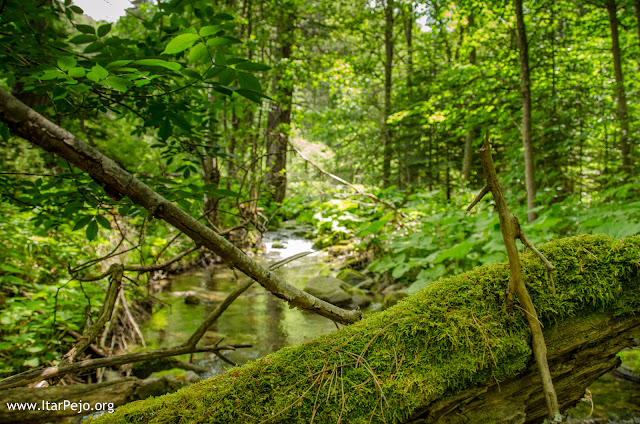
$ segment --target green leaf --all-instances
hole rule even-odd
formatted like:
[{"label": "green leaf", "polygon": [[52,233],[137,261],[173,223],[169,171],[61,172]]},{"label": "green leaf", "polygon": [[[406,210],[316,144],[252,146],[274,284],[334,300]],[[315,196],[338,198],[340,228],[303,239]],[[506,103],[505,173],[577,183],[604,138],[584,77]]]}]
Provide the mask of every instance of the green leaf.
[{"label": "green leaf", "polygon": [[73,227],[72,231],[75,231],[80,229],[84,227],[92,220],[92,216],[84,216],[76,222],[75,226]]},{"label": "green leaf", "polygon": [[267,96],[262,93],[247,89],[241,89],[235,91],[235,92],[242,96],[259,104],[261,104],[261,102],[263,98],[267,99],[272,100],[271,98]]},{"label": "green leaf", "polygon": [[132,62],[132,60],[117,60],[106,65],[105,68],[105,69],[109,70],[115,68],[121,67],[126,65]]},{"label": "green leaf", "polygon": [[192,63],[200,61],[204,59],[208,56],[208,50],[206,46],[202,43],[198,43],[193,47],[191,49],[188,56],[188,63]]},{"label": "green leaf", "polygon": [[159,129],[158,133],[158,137],[163,141],[167,139],[172,134],[173,130],[172,126],[169,119],[165,119],[162,123]]},{"label": "green leaf", "polygon": [[81,67],[74,67],[70,69],[69,68],[68,74],[70,77],[77,78],[81,78],[85,76],[86,74],[86,69],[85,69]]},{"label": "green leaf", "polygon": [[136,64],[146,66],[157,66],[176,71],[180,70],[182,66],[178,63],[165,61],[160,59],[141,59],[133,61],[133,64]]},{"label": "green leaf", "polygon": [[440,263],[446,259],[452,258],[453,259],[460,259],[466,256],[469,251],[474,247],[474,243],[464,242],[440,252],[435,259],[434,262],[436,264]]},{"label": "green leaf", "polygon": [[197,72],[191,69],[185,69],[181,71],[181,73],[189,78],[194,79],[200,79],[201,77],[201,75]]},{"label": "green leaf", "polygon": [[84,52],[85,53],[93,53],[98,52],[104,49],[104,47],[102,43],[98,41],[96,41],[92,43],[85,47]]},{"label": "green leaf", "polygon": [[240,194],[236,192],[230,190],[222,189],[215,189],[210,191],[209,190],[209,194],[218,196],[223,197],[231,197],[240,199],[244,197]]},{"label": "green leaf", "polygon": [[91,71],[99,80],[103,80],[108,77],[109,73],[108,71],[98,64],[97,64],[93,66]]},{"label": "green leaf", "polygon": [[234,18],[232,15],[224,13],[219,13],[214,16],[214,19],[227,20],[233,20]]},{"label": "green leaf", "polygon": [[210,26],[206,26],[201,28],[198,34],[202,37],[207,37],[215,34],[221,31],[223,26],[219,25],[214,25]]},{"label": "green leaf", "polygon": [[208,40],[207,39],[206,45],[209,46],[218,47],[225,46],[236,43],[240,43],[241,41],[235,38],[231,37],[216,37]]},{"label": "green leaf", "polygon": [[65,56],[63,57],[58,58],[57,63],[59,68],[64,71],[68,71],[69,70],[75,66],[77,62],[74,56]]},{"label": "green leaf", "polygon": [[258,78],[251,74],[246,72],[237,72],[238,82],[241,88],[262,92],[262,88],[258,79]]},{"label": "green leaf", "polygon": [[272,68],[264,64],[252,62],[242,62],[244,63],[240,63],[235,66],[236,69],[244,70],[257,71],[267,71],[271,69]]},{"label": "green leaf", "polygon": [[95,34],[95,29],[93,26],[80,24],[76,24],[76,29],[81,32],[85,34]]},{"label": "green leaf", "polygon": [[75,5],[73,5],[69,7],[73,12],[77,13],[82,14],[84,13],[83,9]]},{"label": "green leaf", "polygon": [[84,44],[92,42],[97,40],[97,37],[94,35],[85,34],[81,34],[81,35],[76,36],[69,40],[70,43],[77,44]]},{"label": "green leaf", "polygon": [[234,69],[230,68],[226,68],[220,73],[218,77],[218,81],[220,85],[226,86],[230,84],[234,81],[236,75],[236,71]]},{"label": "green leaf", "polygon": [[167,45],[165,49],[161,54],[174,54],[179,53],[187,49],[193,45],[200,37],[196,34],[187,33],[185,34],[181,34],[173,38]]},{"label": "green leaf", "polygon": [[408,271],[411,269],[411,265],[406,262],[404,262],[396,266],[392,272],[392,274],[393,278],[397,279],[401,277]]},{"label": "green leaf", "polygon": [[87,79],[88,79],[94,82],[99,82],[99,79],[97,75],[91,71],[86,74]]},{"label": "green leaf", "polygon": [[112,228],[111,225],[111,224],[108,219],[101,215],[96,215],[95,217],[99,225],[108,230]]},{"label": "green leaf", "polygon": [[383,219],[384,220],[379,220],[374,222],[356,234],[357,237],[363,237],[367,235],[374,234],[378,233],[379,230],[384,227],[388,221]]},{"label": "green leaf", "polygon": [[93,219],[88,225],[86,228],[86,236],[89,241],[91,241],[95,239],[97,235],[98,229],[98,224]]},{"label": "green leaf", "polygon": [[102,25],[98,28],[97,33],[98,37],[103,37],[109,33],[111,31],[112,25],[113,24],[110,23]]},{"label": "green leaf", "polygon": [[107,86],[114,89],[122,92],[126,92],[130,83],[128,80],[118,77],[110,76],[103,81],[101,81],[101,85]]},{"label": "green leaf", "polygon": [[23,364],[24,366],[33,367],[38,367],[40,363],[38,358],[32,358],[28,360],[25,360]]}]

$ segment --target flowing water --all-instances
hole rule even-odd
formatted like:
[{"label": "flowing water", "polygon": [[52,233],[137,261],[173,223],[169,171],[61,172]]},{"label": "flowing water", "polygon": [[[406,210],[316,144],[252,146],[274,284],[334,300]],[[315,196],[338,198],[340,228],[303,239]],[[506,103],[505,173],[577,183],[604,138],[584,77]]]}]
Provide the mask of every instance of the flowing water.
[{"label": "flowing water", "polygon": [[[232,304],[205,335],[202,342],[209,344],[224,338],[223,344],[253,344],[251,348],[238,350],[226,354],[232,361],[242,364],[265,355],[286,346],[299,344],[336,329],[332,321],[317,315],[290,308],[256,283]],[[236,287],[241,274],[222,267],[209,271],[196,271],[183,274],[171,280],[171,286],[157,297],[168,305],[155,312],[150,320],[144,325],[143,332],[149,349],[176,345],[184,342],[198,326],[210,311]],[[606,375],[589,387],[593,395],[594,409],[591,414],[591,402],[583,402],[571,411],[568,422],[573,424],[582,423],[588,424],[603,423],[640,424],[640,385]],[[257,260],[265,266],[304,251],[312,251],[312,242],[301,237],[300,229],[282,228],[275,232],[269,232],[264,235],[266,250]],[[275,271],[287,281],[299,288],[303,288],[308,280],[316,276],[327,264],[320,251],[309,255],[288,264]],[[196,354],[199,363],[208,367],[211,375],[222,372],[230,366],[210,354]],[[197,305],[189,305],[184,302],[186,292],[192,292],[204,301]],[[284,248],[273,248],[274,241],[282,241]]]},{"label": "flowing water", "polygon": [[[315,314],[293,309],[255,283],[229,307],[205,335],[202,342],[209,344],[224,338],[223,344],[250,344],[254,347],[227,353],[228,358],[240,364],[263,356],[286,346],[299,344],[336,329],[334,322]],[[240,273],[222,267],[209,271],[189,272],[171,280],[170,289],[156,296],[168,305],[158,310],[144,326],[143,334],[149,348],[166,347],[183,343],[198,326],[206,315],[236,287],[240,278],[247,278]],[[282,228],[264,235],[265,251],[257,260],[265,266],[299,253],[312,251],[312,242],[298,235],[300,230]],[[288,282],[303,289],[309,279],[315,277],[327,264],[318,251],[287,264],[275,271]],[[214,374],[230,366],[208,354],[198,354]],[[187,305],[184,300],[185,292],[191,292],[204,300],[199,305]],[[285,248],[273,248],[274,241],[281,241]]]}]

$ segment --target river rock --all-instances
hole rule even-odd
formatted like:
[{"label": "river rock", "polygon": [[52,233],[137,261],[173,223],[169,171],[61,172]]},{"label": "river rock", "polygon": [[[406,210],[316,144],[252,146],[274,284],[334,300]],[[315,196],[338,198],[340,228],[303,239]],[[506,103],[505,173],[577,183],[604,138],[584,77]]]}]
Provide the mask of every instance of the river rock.
[{"label": "river rock", "polygon": [[284,249],[285,246],[284,245],[282,241],[274,241],[272,244],[272,249]]},{"label": "river rock", "polygon": [[376,284],[376,282],[371,278],[366,278],[365,280],[358,283],[355,287],[361,289],[371,290]]},{"label": "river rock", "polygon": [[190,305],[196,305],[200,304],[202,299],[196,294],[189,294],[185,296],[184,299],[185,304]]},{"label": "river rock", "polygon": [[352,308],[363,308],[369,306],[372,302],[372,296],[368,293],[366,291],[354,288],[352,290],[352,295],[351,304]]},{"label": "river rock", "polygon": [[360,272],[350,268],[346,268],[341,270],[337,276],[340,279],[353,286],[356,286],[363,281],[367,279],[367,276]]},{"label": "river rock", "polygon": [[324,276],[321,276],[310,279],[307,283],[305,289],[308,293],[332,304],[339,306],[349,304],[352,299],[351,295],[348,291],[352,288],[348,284],[337,278]]}]

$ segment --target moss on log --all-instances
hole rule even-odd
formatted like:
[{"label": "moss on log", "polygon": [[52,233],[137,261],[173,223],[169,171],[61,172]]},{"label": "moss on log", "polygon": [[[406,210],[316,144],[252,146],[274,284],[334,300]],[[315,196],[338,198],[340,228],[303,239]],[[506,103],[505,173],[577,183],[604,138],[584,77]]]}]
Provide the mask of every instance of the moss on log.
[{"label": "moss on log", "polygon": [[[546,412],[532,358],[529,327],[518,308],[509,313],[504,306],[505,289],[508,285],[509,273],[506,264],[484,265],[456,277],[439,280],[387,310],[373,315],[362,321],[300,346],[286,348],[253,362],[170,395],[132,403],[116,409],[115,414],[93,419],[89,423],[278,423],[462,422],[465,414],[477,414],[468,422],[539,422]],[[550,364],[557,384],[560,403],[565,407],[574,402],[591,380],[610,369],[616,363],[611,354],[624,346],[640,324],[640,235],[616,241],[604,236],[583,236],[550,241],[539,249],[558,268],[555,274],[556,294],[552,294],[546,282],[544,265],[529,253],[522,258],[525,279],[549,338]],[[500,392],[507,389],[519,395],[512,403],[502,403]],[[567,382],[580,381],[576,388],[562,382],[567,377]],[[536,417],[536,401],[543,414]],[[606,353],[606,357],[588,356]]]}]

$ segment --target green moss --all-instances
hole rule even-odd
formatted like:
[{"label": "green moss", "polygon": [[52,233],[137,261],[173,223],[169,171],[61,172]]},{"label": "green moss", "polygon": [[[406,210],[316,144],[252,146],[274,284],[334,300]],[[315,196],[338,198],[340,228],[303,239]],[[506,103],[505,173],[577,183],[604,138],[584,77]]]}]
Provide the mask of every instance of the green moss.
[{"label": "green moss", "polygon": [[[492,380],[502,381],[523,370],[530,359],[529,332],[525,319],[519,312],[507,312],[504,307],[504,294],[508,281],[508,267],[504,264],[481,266],[461,275],[438,281],[386,311],[374,314],[360,322],[300,346],[286,348],[220,376],[200,382],[173,394],[128,404],[118,409],[115,414],[91,420],[91,424],[106,423],[263,423],[309,423],[313,416],[316,423],[337,423],[399,422],[409,416],[416,408],[441,397]],[[615,242],[606,236],[585,236],[552,241],[539,248],[557,268],[554,277],[557,294],[551,293],[542,264],[529,253],[523,257],[526,280],[542,321],[547,327],[571,316],[586,316],[604,311],[614,315],[636,313],[640,305],[640,235]]]}]

